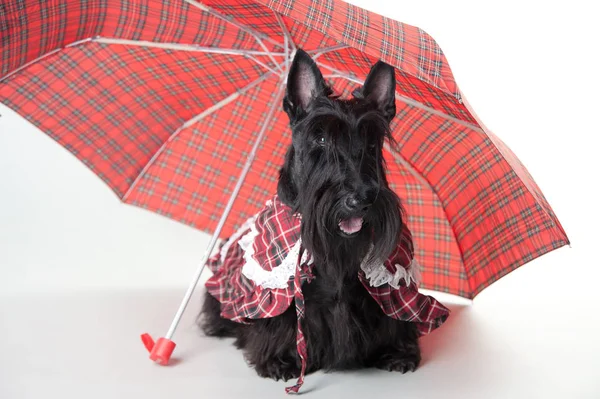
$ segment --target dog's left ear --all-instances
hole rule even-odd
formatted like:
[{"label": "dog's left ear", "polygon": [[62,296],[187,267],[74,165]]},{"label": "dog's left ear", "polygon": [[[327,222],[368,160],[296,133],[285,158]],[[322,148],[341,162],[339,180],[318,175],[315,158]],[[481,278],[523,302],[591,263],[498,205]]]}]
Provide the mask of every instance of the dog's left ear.
[{"label": "dog's left ear", "polygon": [[395,73],[395,68],[379,60],[372,68],[362,88],[362,97],[367,101],[375,104],[380,111],[384,114],[388,121],[392,120],[396,113],[395,98],[395,90],[396,86]]}]

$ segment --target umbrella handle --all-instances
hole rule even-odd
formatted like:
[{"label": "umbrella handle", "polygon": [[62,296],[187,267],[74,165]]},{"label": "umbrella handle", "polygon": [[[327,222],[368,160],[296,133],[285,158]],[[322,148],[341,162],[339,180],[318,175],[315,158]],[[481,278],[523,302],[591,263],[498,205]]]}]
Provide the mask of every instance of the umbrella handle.
[{"label": "umbrella handle", "polygon": [[171,339],[179,323],[195,289],[203,271],[207,261],[214,248],[235,201],[256,155],[258,148],[264,137],[267,129],[275,114],[275,112],[281,102],[285,86],[282,84],[272,102],[267,115],[263,122],[257,138],[253,146],[221,217],[208,245],[198,268],[195,273],[183,299],[182,300],[166,335],[158,339],[155,344],[149,333],[141,334],[142,341],[147,349],[150,353],[150,359],[158,364],[167,365],[170,359],[172,353],[176,345]]},{"label": "umbrella handle", "polygon": [[170,357],[176,345],[174,342],[169,339],[165,338],[161,338],[155,343],[151,336],[146,333],[141,335],[142,342],[150,354],[150,359],[159,364],[163,365],[167,365],[170,359]]}]

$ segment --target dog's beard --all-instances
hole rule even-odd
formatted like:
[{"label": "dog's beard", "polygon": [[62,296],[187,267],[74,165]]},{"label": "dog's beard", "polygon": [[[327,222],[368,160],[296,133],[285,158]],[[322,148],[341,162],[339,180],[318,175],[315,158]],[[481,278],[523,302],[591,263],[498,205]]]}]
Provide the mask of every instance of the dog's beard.
[{"label": "dog's beard", "polygon": [[[304,189],[299,191],[298,211],[302,214],[302,236],[305,247],[317,262],[323,262],[341,264],[347,263],[349,259],[363,258],[368,255],[367,261],[384,261],[390,255],[397,245],[403,225],[401,204],[397,195],[387,187],[381,188],[374,203],[364,215],[358,216],[348,215],[337,190],[335,186],[320,185],[314,184],[304,185]],[[346,224],[355,223],[360,225],[352,227],[345,232]],[[351,219],[355,218],[360,219],[359,223]]]},{"label": "dog's beard", "polygon": [[400,200],[394,192],[387,188],[380,191],[376,201],[371,207],[366,219],[367,223],[371,229],[373,247],[368,261],[384,261],[395,249],[398,243],[403,226],[403,213]]}]

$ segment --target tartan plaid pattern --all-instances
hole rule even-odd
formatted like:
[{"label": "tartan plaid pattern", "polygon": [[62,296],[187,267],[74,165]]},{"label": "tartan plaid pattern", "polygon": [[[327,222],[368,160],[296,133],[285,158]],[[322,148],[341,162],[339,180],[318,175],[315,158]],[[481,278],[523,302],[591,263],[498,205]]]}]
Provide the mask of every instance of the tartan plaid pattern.
[{"label": "tartan plaid pattern", "polygon": [[[225,55],[100,43],[94,37],[195,45],[231,49],[284,52],[284,36],[275,14],[280,15],[295,44],[309,51],[336,45],[347,47],[320,55],[317,60],[336,92],[349,96],[357,84],[335,76],[339,71],[361,81],[378,58],[396,67],[397,95],[413,100],[411,105],[399,98],[392,128],[400,146],[399,153],[386,152],[389,181],[404,201],[410,229],[414,232],[415,257],[422,266],[422,287],[471,298],[499,278],[523,264],[569,242],[560,222],[532,177],[508,147],[482,124],[460,93],[443,52],[429,35],[417,28],[366,11],[338,0],[205,0],[210,12],[187,2],[157,2],[146,0],[92,0],[66,1],[9,0],[0,3],[0,101],[29,120],[90,167],[125,203],[145,208],[197,228],[213,232],[282,80],[276,63],[285,61],[283,57]],[[229,236],[249,217],[258,211],[276,187],[278,169],[291,138],[286,115],[277,109],[221,236]],[[183,125],[223,100],[227,105],[189,125]]]},{"label": "tartan plaid pattern", "polygon": [[[239,88],[258,78],[264,71],[247,59],[237,60],[228,55],[181,52],[153,48],[114,46],[90,42],[78,47],[69,48],[61,52],[45,65],[35,64],[0,86],[0,95],[6,104],[19,111],[28,119],[81,159],[122,198],[144,167],[177,129],[186,121]],[[207,63],[219,69],[212,74],[198,73],[206,68]]]},{"label": "tartan plaid pattern", "polygon": [[69,1],[10,0],[0,3],[0,77],[5,74],[43,55],[77,41],[97,36],[157,42],[182,43],[193,43],[202,46],[209,46],[229,48],[261,49],[252,36],[221,20],[211,17],[205,12],[185,2],[162,2],[147,0],[91,0]]},{"label": "tartan plaid pattern", "polygon": [[[426,266],[424,273],[435,277],[427,281],[429,287],[471,298],[503,275],[539,255],[540,251],[558,247],[568,242],[560,224],[554,215],[544,210],[544,206],[550,207],[543,197],[533,196],[527,186],[540,190],[522,165],[508,162],[500,147],[496,146],[489,135],[475,129],[450,123],[444,118],[404,104],[398,113],[394,129],[404,132],[398,139],[402,164],[395,159],[395,165],[419,177],[415,190],[429,192],[429,197],[438,202],[444,214],[437,216],[428,208],[416,206],[408,207],[413,224],[421,214],[424,222],[411,225],[414,231],[425,232],[432,229],[434,234],[425,241],[420,241],[422,252],[419,259]],[[407,192],[404,196],[400,188],[401,197],[413,202],[419,197]],[[430,132],[425,142],[414,134],[423,130]],[[449,231],[446,235],[439,234],[442,229]],[[440,251],[446,245],[453,250]]]},{"label": "tartan plaid pattern", "polygon": [[[301,218],[275,196],[267,202],[263,209],[221,246],[220,250],[208,260],[207,265],[214,274],[206,283],[207,291],[221,303],[221,316],[236,322],[247,323],[254,319],[270,318],[281,314],[289,308],[290,304],[294,301],[298,320],[297,341],[298,353],[302,363],[302,372],[296,385],[288,388],[287,392],[297,392],[303,382],[306,366],[307,346],[302,329],[302,320],[305,314],[304,301],[301,288],[303,283],[309,283],[315,278],[312,272],[313,264],[309,261],[302,263],[302,249],[300,250],[297,263],[293,274],[289,276],[288,283],[284,288],[266,288],[246,276],[242,270],[247,261],[240,241],[252,231],[250,224],[254,225],[256,233],[252,243],[253,253],[252,257],[263,270],[271,272],[281,265],[293,246],[300,240]],[[428,334],[443,323],[449,315],[449,310],[432,297],[419,293],[417,284],[414,280],[402,282],[397,289],[386,283],[375,287],[370,284],[362,269],[357,276],[365,288],[379,305],[386,315],[395,319],[415,323],[420,334]],[[394,251],[384,262],[385,268],[394,275],[398,266],[408,268],[413,259],[414,251],[410,230],[405,228]]]},{"label": "tartan plaid pattern", "polygon": [[[266,116],[268,105],[275,96],[280,84],[278,78],[270,77],[261,84],[249,90],[234,101],[231,108],[223,108],[187,128],[182,129],[177,136],[172,138],[166,150],[162,152],[142,175],[126,202],[145,208],[190,225],[208,229],[216,226],[259,130],[248,131],[248,126],[259,126]],[[275,185],[276,164],[261,150],[247,178],[247,183],[242,187],[230,218],[237,223],[245,221],[255,210],[260,208],[273,191],[266,191]],[[287,129],[282,117],[270,124],[266,133],[268,146],[273,142],[272,137]],[[230,234],[233,229],[229,227],[225,234]],[[265,167],[269,162],[270,168]]]},{"label": "tartan plaid pattern", "polygon": [[[245,263],[242,247],[238,244],[240,239],[251,231],[249,226],[237,231],[224,246],[227,250],[224,254],[218,253],[208,260],[207,265],[214,275],[206,282],[207,291],[221,303],[222,316],[233,321],[245,323],[258,318],[274,317],[284,312],[290,305],[294,296],[294,280],[292,275],[286,288],[270,289],[255,284],[242,273],[242,267]],[[259,233],[253,244],[254,252],[253,257],[264,270],[271,271],[278,267],[291,248],[300,238],[300,218],[292,213],[289,208],[276,199],[267,204],[254,218],[250,219]]]},{"label": "tartan plaid pattern", "polygon": [[[237,322],[246,323],[253,319],[273,317],[281,314],[289,307],[295,295],[295,275],[291,275],[285,288],[266,288],[256,284],[242,273],[242,267],[246,262],[240,240],[251,231],[250,227],[246,224],[221,246],[227,251],[219,251],[208,260],[207,265],[214,275],[206,282],[207,291],[220,302],[223,317]],[[279,267],[294,245],[300,240],[301,218],[293,214],[291,208],[280,202],[276,196],[269,200],[261,211],[249,220],[255,227],[257,234],[253,242],[254,253],[252,257],[264,271],[272,271]],[[422,334],[430,332],[444,321],[448,311],[434,299],[418,293],[417,283],[413,281],[407,286],[401,286],[397,289],[386,284],[376,287],[371,286],[362,269],[358,276],[366,290],[375,298],[385,314],[396,319],[415,322]],[[399,238],[397,248],[384,263],[389,272],[395,273],[398,266],[409,267],[414,255],[411,232],[407,227]],[[296,271],[300,274],[302,283],[311,281],[313,277],[311,271],[312,265],[310,261],[298,265]]]},{"label": "tartan plaid pattern", "polygon": [[469,122],[474,122],[473,118],[460,104],[460,93],[451,73],[446,59],[437,43],[423,30],[367,11],[339,0],[303,0],[238,0],[234,2],[227,0],[211,0],[204,3],[277,40],[283,42],[282,32],[278,25],[273,11],[290,18],[295,21],[299,21],[314,32],[326,35],[335,42],[350,45],[350,49],[333,53],[326,58],[335,57],[339,61],[330,65],[364,78],[368,73],[371,66],[378,58],[397,68],[398,93],[417,100],[423,104],[439,110],[443,110],[450,115]]}]

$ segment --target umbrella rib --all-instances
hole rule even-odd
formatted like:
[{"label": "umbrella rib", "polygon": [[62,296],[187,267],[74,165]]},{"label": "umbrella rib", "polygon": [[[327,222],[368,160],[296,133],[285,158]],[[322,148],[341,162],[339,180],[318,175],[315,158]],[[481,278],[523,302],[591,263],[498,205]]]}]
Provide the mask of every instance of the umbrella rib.
[{"label": "umbrella rib", "polygon": [[[403,96],[395,92],[396,99],[405,103],[433,114],[442,117],[455,123],[469,128],[480,133],[485,133],[481,128],[468,122],[459,119],[427,106],[419,102],[408,97]],[[350,75],[342,71],[320,62],[316,62],[319,66],[329,70],[334,73],[329,77],[336,78],[342,78],[357,84],[363,85],[364,81],[356,77]]]},{"label": "umbrella rib", "polygon": [[280,74],[280,72],[275,70],[266,64],[260,61],[256,58],[251,55],[246,55],[245,57],[253,61],[260,66],[261,66],[269,71],[273,72],[274,73]]},{"label": "umbrella rib", "polygon": [[[236,21],[233,17],[225,15],[195,0],[183,0],[187,3],[198,8],[212,16],[222,20],[253,36],[259,45],[267,52],[270,52],[263,41],[263,40],[281,48],[284,46],[282,44],[270,38],[266,35]],[[267,54],[278,68],[283,71],[281,66],[275,60],[272,56]]]},{"label": "umbrella rib", "polygon": [[228,23],[253,36],[258,40],[263,40],[268,42],[279,47],[279,48],[283,48],[282,44],[270,38],[266,35],[256,30],[238,22],[230,16],[225,15],[217,11],[210,7],[205,5],[200,2],[193,0],[182,0],[187,3],[207,13]]},{"label": "umbrella rib", "polygon": [[338,74],[326,74],[322,76],[325,78],[329,78],[334,79],[332,78],[346,79],[346,77]]},{"label": "umbrella rib", "polygon": [[288,75],[289,73],[289,41],[287,36],[284,37],[285,51],[285,74]]},{"label": "umbrella rib", "polygon": [[[156,42],[110,38],[97,36],[79,40],[46,53],[28,62],[5,75],[0,77],[0,83],[30,66],[40,61],[65,49],[81,45],[90,42],[105,44],[116,44],[166,49],[182,51],[198,52],[209,53],[244,56],[252,60],[259,65],[271,71],[274,71],[272,67],[268,66],[252,56],[261,56],[268,55],[273,61],[275,57],[287,57],[285,52],[258,51],[243,49],[227,49],[212,47],[206,47],[190,44],[168,43],[160,43]],[[276,63],[278,69],[281,71],[284,64]]]},{"label": "umbrella rib", "polygon": [[284,36],[285,52],[285,74],[288,75],[290,66],[289,65],[290,60],[289,53],[289,46],[290,42],[287,36]]},{"label": "umbrella rib", "polygon": [[119,44],[124,45],[157,48],[182,51],[198,52],[233,55],[260,55],[281,56],[285,56],[285,53],[272,52],[268,51],[259,51],[243,49],[208,47],[200,46],[192,44],[168,43],[153,42],[149,41],[121,39],[117,38],[98,37],[91,40],[95,42],[106,44]]},{"label": "umbrella rib", "polygon": [[279,105],[284,91],[283,89],[279,89],[273,99],[268,112],[253,146],[229,199],[216,228],[206,249],[200,264],[195,273],[190,284],[165,337],[171,339],[190,300],[204,269],[207,261],[214,248],[240,190],[253,162],[259,147],[265,135],[267,128],[272,120]]},{"label": "umbrella rib", "polygon": [[284,37],[288,39],[288,42],[292,49],[292,50],[296,50],[296,46],[290,33],[283,20],[283,19],[280,14],[274,11],[274,14],[277,20],[278,24],[279,24],[284,35]]},{"label": "umbrella rib", "polygon": [[317,60],[320,56],[326,53],[332,52],[348,48],[350,46],[343,44],[337,44],[339,45],[330,46],[308,51],[308,54],[312,55],[313,60]]},{"label": "umbrella rib", "polygon": [[[431,192],[437,197],[446,218],[451,231],[460,254],[463,265],[465,264],[462,248],[461,247],[456,233],[452,225],[451,225],[449,216],[444,208],[443,203],[439,195],[428,180],[426,179],[414,169],[414,168],[404,157],[395,151],[391,149],[388,143],[384,143],[384,147],[392,156],[397,162],[401,163],[418,182],[425,186],[430,188]],[[467,276],[467,282],[470,287],[470,282]]]},{"label": "umbrella rib", "polygon": [[192,44],[164,43],[145,41],[114,38],[98,37],[91,40],[98,43],[125,45],[174,50],[181,51],[208,53],[232,55],[238,55],[243,56],[251,60],[270,71],[274,69],[252,56],[268,55],[273,60],[274,60],[273,56],[286,56],[286,53],[281,53],[266,51],[259,51],[244,49],[239,49],[208,47],[199,46]]},{"label": "umbrella rib", "polygon": [[122,201],[126,201],[141,179],[156,160],[164,151],[169,143],[170,143],[186,128],[196,123],[217,111],[235,100],[241,95],[242,95],[265,80],[277,73],[273,70],[262,75],[258,78],[242,88],[188,120],[173,132],[169,137],[153,155],[134,180],[122,198]]},{"label": "umbrella rib", "polygon": [[285,24],[282,17],[278,13],[274,11],[275,16],[284,36],[285,52],[285,60],[286,58],[285,67],[285,71],[286,75],[289,74],[290,65],[289,65],[291,57],[290,54],[290,47],[292,56],[295,55],[297,48],[290,33]]},{"label": "umbrella rib", "polygon": [[24,64],[5,75],[0,77],[0,83],[17,73],[38,62],[65,49],[68,48],[73,47],[92,41],[93,39],[92,37],[76,41],[59,48],[55,49],[36,58]]}]

